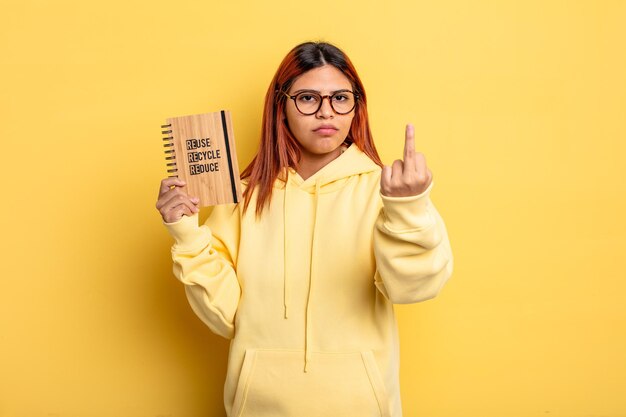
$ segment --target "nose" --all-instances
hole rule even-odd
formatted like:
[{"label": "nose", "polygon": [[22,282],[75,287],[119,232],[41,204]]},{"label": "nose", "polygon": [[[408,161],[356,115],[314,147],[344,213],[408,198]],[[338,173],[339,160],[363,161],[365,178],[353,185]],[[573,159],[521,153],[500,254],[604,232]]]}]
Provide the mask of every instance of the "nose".
[{"label": "nose", "polygon": [[[334,113],[334,112],[331,105],[331,97],[329,96],[323,96],[321,99],[321,104],[319,109],[317,113],[315,114],[320,118],[326,118],[333,117]],[[325,100],[328,99],[327,101]]]}]

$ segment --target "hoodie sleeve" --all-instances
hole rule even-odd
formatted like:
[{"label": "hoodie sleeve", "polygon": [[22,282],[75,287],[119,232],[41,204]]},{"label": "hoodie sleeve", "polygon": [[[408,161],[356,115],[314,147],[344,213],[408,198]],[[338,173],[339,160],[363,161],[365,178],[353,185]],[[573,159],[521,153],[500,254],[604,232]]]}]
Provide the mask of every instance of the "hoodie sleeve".
[{"label": "hoodie sleeve", "polygon": [[452,273],[453,259],[445,225],[441,217],[431,202],[429,196],[433,183],[421,195],[406,197],[389,197],[381,194],[383,206],[376,221],[374,231],[374,251],[377,268],[375,279],[375,285],[383,295],[393,303],[406,304],[424,301],[435,297]]},{"label": "hoodie sleeve", "polygon": [[198,215],[182,217],[178,222],[164,224],[176,242],[172,248],[173,268],[174,274],[185,286],[186,295],[193,310],[204,323],[215,333],[229,339],[234,336],[234,320],[241,292],[235,269],[240,227],[239,212],[233,204],[216,206],[205,224],[198,227]]}]

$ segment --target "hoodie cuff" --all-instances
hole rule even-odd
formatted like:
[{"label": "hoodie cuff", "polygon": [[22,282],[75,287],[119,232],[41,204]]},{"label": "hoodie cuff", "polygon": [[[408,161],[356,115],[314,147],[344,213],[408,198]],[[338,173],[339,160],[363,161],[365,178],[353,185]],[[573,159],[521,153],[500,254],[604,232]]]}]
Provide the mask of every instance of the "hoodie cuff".
[{"label": "hoodie cuff", "polygon": [[194,248],[204,246],[209,238],[210,240],[210,234],[206,227],[200,227],[198,224],[198,213],[192,216],[184,216],[178,221],[170,223],[163,222],[168,231],[175,241],[174,249],[181,251],[193,250]]},{"label": "hoodie cuff", "polygon": [[429,210],[430,202],[429,195],[434,183],[432,181],[428,188],[419,195],[402,197],[396,197],[386,196],[381,193],[385,216],[384,226],[390,231],[403,232],[410,232],[427,228],[431,226],[435,221]]}]

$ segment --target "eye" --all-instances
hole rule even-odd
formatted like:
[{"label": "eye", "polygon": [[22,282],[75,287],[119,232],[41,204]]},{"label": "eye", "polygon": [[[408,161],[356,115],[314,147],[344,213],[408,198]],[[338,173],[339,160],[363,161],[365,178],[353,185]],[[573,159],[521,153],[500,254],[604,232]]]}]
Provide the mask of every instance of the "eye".
[{"label": "eye", "polygon": [[311,93],[302,93],[297,96],[297,100],[303,103],[315,103],[319,100],[319,96]]},{"label": "eye", "polygon": [[338,92],[340,93],[335,93],[335,95],[333,95],[333,101],[338,102],[343,102],[351,100],[351,97],[349,93],[345,92]]}]

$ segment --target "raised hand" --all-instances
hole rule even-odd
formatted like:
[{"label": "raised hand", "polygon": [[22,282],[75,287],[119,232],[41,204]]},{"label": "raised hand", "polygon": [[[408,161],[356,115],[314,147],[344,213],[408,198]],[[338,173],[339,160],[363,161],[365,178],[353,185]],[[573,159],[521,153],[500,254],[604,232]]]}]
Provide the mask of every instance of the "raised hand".
[{"label": "raised hand", "polygon": [[199,198],[189,196],[181,189],[185,184],[185,182],[176,178],[166,178],[161,181],[158,198],[156,205],[157,210],[160,212],[163,219],[166,223],[172,223],[181,219],[183,215],[191,216],[199,211],[198,205]]},{"label": "raised hand", "polygon": [[432,174],[426,164],[425,156],[419,152],[415,152],[414,128],[412,124],[406,126],[404,154],[404,160],[395,160],[391,166],[384,166],[382,170],[381,181],[381,193],[386,196],[395,197],[402,197],[418,195],[427,189],[432,180]]}]

